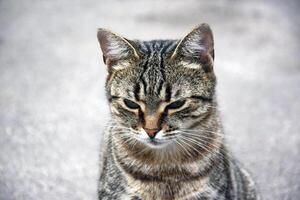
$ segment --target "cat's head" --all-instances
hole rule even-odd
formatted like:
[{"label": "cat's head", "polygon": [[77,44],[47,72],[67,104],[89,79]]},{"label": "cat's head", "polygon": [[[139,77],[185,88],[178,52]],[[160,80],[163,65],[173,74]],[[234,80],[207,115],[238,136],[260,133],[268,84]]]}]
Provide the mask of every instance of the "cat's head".
[{"label": "cat's head", "polygon": [[129,40],[113,33],[105,29],[98,29],[98,39],[102,50],[104,63],[107,65],[108,75],[106,85],[106,90],[115,127],[120,130],[120,134],[124,135],[140,142],[151,147],[161,147],[172,143],[177,136],[183,133],[200,126],[209,114],[213,107],[214,101],[215,76],[213,71],[214,51],[212,31],[207,24],[202,24],[194,29],[181,40],[163,40],[143,41]]}]

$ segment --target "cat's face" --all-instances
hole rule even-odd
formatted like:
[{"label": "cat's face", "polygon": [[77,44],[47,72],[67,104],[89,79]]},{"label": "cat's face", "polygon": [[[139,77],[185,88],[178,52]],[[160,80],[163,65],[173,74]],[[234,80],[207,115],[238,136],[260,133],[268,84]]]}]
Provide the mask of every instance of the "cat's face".
[{"label": "cat's face", "polygon": [[162,147],[173,143],[175,138],[179,135],[201,125],[201,121],[206,118],[214,104],[214,97],[215,77],[213,71],[213,39],[211,31],[208,25],[202,25],[196,28],[180,41],[164,40],[160,40],[145,42],[128,40],[103,29],[99,29],[98,37],[103,53],[104,61],[108,68],[109,74],[106,85],[107,94],[110,104],[111,112],[116,128],[120,130],[120,135],[125,135],[125,139],[128,137],[153,148]]}]

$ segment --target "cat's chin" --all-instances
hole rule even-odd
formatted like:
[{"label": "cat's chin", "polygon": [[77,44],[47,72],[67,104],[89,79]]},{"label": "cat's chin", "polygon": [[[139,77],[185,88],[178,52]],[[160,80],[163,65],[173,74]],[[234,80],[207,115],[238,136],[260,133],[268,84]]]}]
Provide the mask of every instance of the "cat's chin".
[{"label": "cat's chin", "polygon": [[163,148],[169,145],[173,142],[171,139],[159,139],[153,138],[155,139],[145,138],[139,138],[138,140],[145,145],[151,148]]}]

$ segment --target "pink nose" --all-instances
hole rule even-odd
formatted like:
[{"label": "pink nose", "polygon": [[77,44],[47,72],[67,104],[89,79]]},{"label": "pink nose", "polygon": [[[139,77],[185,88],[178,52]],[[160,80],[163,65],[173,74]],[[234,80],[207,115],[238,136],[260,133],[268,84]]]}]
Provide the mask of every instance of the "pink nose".
[{"label": "pink nose", "polygon": [[151,139],[153,139],[159,131],[159,129],[145,129],[146,132]]}]

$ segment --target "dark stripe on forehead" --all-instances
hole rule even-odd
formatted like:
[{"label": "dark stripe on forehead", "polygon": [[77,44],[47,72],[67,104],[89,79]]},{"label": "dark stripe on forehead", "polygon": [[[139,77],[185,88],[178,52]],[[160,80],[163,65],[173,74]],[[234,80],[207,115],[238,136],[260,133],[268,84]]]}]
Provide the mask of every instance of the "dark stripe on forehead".
[{"label": "dark stripe on forehead", "polygon": [[143,85],[144,94],[146,95],[147,91],[147,84],[145,80],[144,79],[144,74],[147,69],[148,61],[148,56],[145,60],[145,63],[143,65],[143,70],[141,74],[140,75],[140,80]]},{"label": "dark stripe on forehead", "polygon": [[159,95],[163,87],[164,81],[162,80],[160,80],[158,85],[157,92],[158,96]]},{"label": "dark stripe on forehead", "polygon": [[167,84],[166,89],[165,95],[165,99],[166,101],[170,101],[171,97],[171,91],[172,89],[170,84]]},{"label": "dark stripe on forehead", "polygon": [[164,49],[165,48],[161,49],[160,54],[160,70],[162,77],[162,78],[165,82],[166,77],[165,76],[165,71],[164,62],[163,53]]},{"label": "dark stripe on forehead", "polygon": [[140,91],[140,83],[139,82],[137,83],[136,84],[134,88],[134,95],[136,100],[140,100],[140,95],[139,97]]}]

